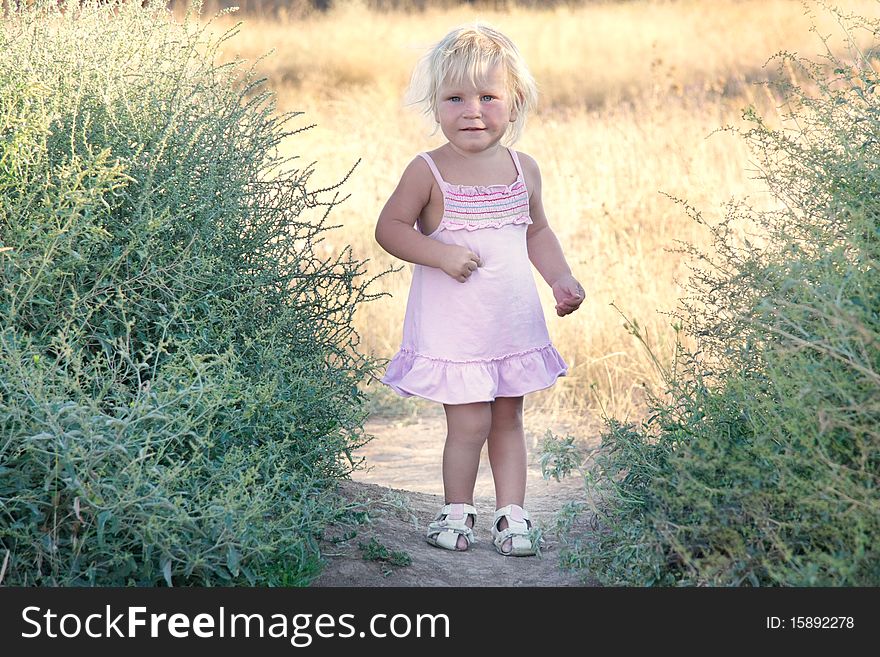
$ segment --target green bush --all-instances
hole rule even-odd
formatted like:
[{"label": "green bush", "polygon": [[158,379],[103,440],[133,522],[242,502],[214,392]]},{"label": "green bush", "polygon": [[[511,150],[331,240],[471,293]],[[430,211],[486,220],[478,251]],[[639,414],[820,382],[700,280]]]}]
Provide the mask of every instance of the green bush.
[{"label": "green bush", "polygon": [[352,471],[351,450],[363,442],[363,399],[358,387],[374,366],[359,353],[351,321],[356,305],[370,298],[361,264],[348,251],[327,259],[315,253],[337,192],[309,189],[310,167],[296,169],[276,151],[294,115],[276,115],[271,96],[252,73],[235,64],[215,65],[218,40],[191,15],[176,23],[162,6],[120,1],[35,2],[33,6],[5,9],[0,38],[0,522],[0,562],[5,558],[4,585],[306,584],[321,563],[314,537],[346,507],[332,495],[333,482]]},{"label": "green bush", "polygon": [[[780,67],[795,71],[802,82],[779,89],[790,111],[780,127],[772,127],[752,110],[745,113],[752,127],[738,133],[752,146],[761,178],[780,204],[778,210],[758,213],[745,202],[732,203],[722,224],[713,226],[714,256],[687,247],[695,262],[689,292],[676,312],[677,330],[686,332],[698,345],[692,352],[678,344],[675,362],[663,372],[667,390],[649,399],[650,417],[639,424],[608,418],[602,444],[588,459],[593,468],[587,476],[598,531],[572,534],[565,560],[611,585],[711,585],[880,586],[880,222],[880,98],[880,78],[872,66],[872,54],[855,51],[853,62],[844,63],[828,50],[822,65],[783,52],[776,59]],[[840,17],[850,34],[864,27],[877,36],[880,26],[860,17]],[[757,225],[755,243],[734,238],[736,226]],[[627,329],[647,347],[647,339],[636,322],[627,320]],[[693,218],[706,224],[698,211],[686,209]]]}]

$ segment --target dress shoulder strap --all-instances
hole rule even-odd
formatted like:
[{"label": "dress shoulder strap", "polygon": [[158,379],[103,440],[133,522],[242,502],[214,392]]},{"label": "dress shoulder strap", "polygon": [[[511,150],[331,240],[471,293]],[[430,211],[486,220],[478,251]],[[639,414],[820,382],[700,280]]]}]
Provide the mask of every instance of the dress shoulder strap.
[{"label": "dress shoulder strap", "polygon": [[518,156],[517,152],[514,150],[509,148],[508,150],[516,168],[518,176],[525,180],[524,176]]},{"label": "dress shoulder strap", "polygon": [[443,186],[444,181],[436,165],[430,155],[426,151],[418,154],[426,161],[430,168],[441,190],[443,190],[444,184]]}]

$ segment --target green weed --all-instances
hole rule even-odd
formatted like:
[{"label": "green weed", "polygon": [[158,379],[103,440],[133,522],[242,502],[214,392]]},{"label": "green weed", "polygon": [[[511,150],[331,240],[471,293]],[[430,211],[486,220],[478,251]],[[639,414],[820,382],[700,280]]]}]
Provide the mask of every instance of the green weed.
[{"label": "green weed", "polygon": [[389,549],[375,538],[371,538],[368,543],[359,542],[358,547],[362,554],[363,559],[369,561],[380,561],[383,568],[383,573],[386,577],[391,575],[393,571],[388,567],[391,565],[401,567],[409,566],[413,562],[411,557],[406,551],[394,551]]},{"label": "green weed", "polygon": [[[693,262],[688,295],[673,314],[677,330],[692,336],[698,348],[688,351],[679,340],[672,364],[656,362],[666,388],[649,398],[649,418],[638,424],[607,417],[601,446],[583,466],[594,474],[587,486],[596,499],[597,527],[593,532],[574,531],[575,512],[561,520],[573,532],[564,548],[563,561],[610,585],[702,585],[877,586],[880,582],[880,496],[880,245],[880,142],[880,77],[874,67],[876,47],[866,53],[853,49],[851,61],[840,61],[828,50],[821,65],[785,52],[776,57],[788,113],[782,126],[772,127],[753,110],[744,112],[752,127],[736,131],[752,148],[759,176],[780,203],[777,211],[756,212],[745,201],[731,202],[724,222],[708,226],[698,211],[679,201],[694,220],[704,223],[715,239],[712,255],[684,245]],[[545,454],[551,474],[564,474],[574,469],[572,444],[558,443]],[[880,25],[856,16],[838,16],[847,33],[863,28],[877,35]],[[650,352],[647,336],[636,321],[624,316],[626,328]],[[752,226],[753,233],[740,240],[742,226]]]},{"label": "green weed", "polygon": [[4,585],[307,584],[320,562],[316,538],[347,506],[332,493],[336,481],[352,471],[351,452],[364,442],[365,397],[357,390],[376,366],[361,354],[351,320],[357,306],[371,298],[361,264],[347,250],[331,256],[319,249],[339,189],[313,189],[309,182],[313,168],[278,156],[277,144],[304,129],[290,127],[297,115],[276,115],[271,93],[240,63],[216,63],[218,49],[234,32],[214,41],[197,21],[198,2],[183,23],[174,22],[160,2],[39,2],[6,4],[0,31],[0,516],[0,553],[4,553]]}]

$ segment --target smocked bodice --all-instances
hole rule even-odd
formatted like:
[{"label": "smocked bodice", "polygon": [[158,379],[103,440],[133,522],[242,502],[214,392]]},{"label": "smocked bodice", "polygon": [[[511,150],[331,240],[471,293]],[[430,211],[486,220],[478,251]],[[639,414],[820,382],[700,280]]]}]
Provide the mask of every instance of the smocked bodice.
[{"label": "smocked bodice", "polygon": [[498,228],[511,224],[531,224],[529,213],[529,196],[517,154],[511,150],[510,154],[517,171],[517,179],[511,184],[496,184],[484,186],[474,186],[449,183],[444,180],[430,155],[426,153],[419,154],[427,162],[442,192],[444,205],[444,211],[439,228],[450,230],[475,230],[483,228]]}]

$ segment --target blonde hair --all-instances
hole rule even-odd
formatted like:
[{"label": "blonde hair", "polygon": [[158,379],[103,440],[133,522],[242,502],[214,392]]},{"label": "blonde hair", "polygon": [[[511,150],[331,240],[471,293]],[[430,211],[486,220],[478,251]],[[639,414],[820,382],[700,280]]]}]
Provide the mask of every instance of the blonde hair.
[{"label": "blonde hair", "polygon": [[514,143],[522,133],[527,115],[537,105],[537,89],[536,84],[519,51],[510,39],[489,25],[479,22],[474,24],[456,28],[430,49],[420,61],[413,74],[408,95],[411,104],[420,104],[425,114],[433,118],[437,128],[438,93],[442,84],[448,82],[455,84],[466,79],[475,84],[484,77],[492,66],[501,65],[506,73],[506,85],[511,101],[511,110],[516,116],[505,134],[504,141],[509,145]]}]

